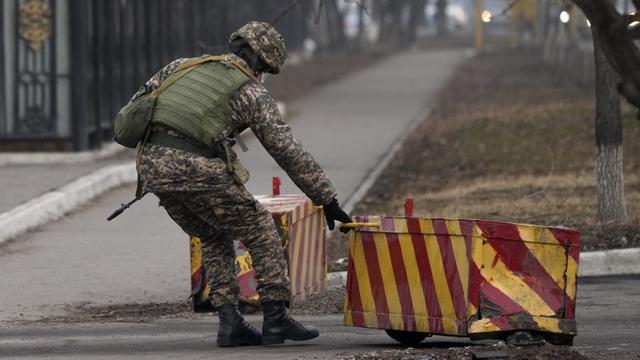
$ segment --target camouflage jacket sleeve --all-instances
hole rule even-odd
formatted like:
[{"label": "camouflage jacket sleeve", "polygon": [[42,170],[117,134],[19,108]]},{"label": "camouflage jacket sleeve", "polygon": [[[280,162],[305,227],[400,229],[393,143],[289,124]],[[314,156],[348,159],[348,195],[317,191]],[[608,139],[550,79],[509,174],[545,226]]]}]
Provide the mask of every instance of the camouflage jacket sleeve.
[{"label": "camouflage jacket sleeve", "polygon": [[281,116],[275,101],[263,86],[254,82],[250,82],[239,89],[230,101],[232,113],[231,118],[239,129],[250,128],[268,152],[285,171],[297,186],[317,205],[328,204],[336,195],[336,190],[318,163],[313,157],[303,146],[300,140],[296,138],[291,129],[284,121]]}]

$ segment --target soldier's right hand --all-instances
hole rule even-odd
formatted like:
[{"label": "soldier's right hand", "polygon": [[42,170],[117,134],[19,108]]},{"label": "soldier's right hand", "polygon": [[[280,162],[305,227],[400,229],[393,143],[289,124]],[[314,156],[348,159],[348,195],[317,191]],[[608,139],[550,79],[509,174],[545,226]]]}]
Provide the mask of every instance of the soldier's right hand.
[{"label": "soldier's right hand", "polygon": [[[337,199],[334,198],[331,203],[323,206],[323,208],[328,227],[332,231],[335,227],[335,220],[339,221],[344,224],[348,223],[352,223],[352,219],[339,205]],[[340,232],[347,233],[352,229],[344,228],[340,228]]]}]

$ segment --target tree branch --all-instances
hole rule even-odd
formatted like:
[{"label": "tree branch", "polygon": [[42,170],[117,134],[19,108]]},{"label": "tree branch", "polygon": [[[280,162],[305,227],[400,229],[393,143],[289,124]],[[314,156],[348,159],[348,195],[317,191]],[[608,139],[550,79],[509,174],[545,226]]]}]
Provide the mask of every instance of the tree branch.
[{"label": "tree branch", "polygon": [[[629,17],[620,14],[609,0],[573,0],[576,5],[580,7],[595,29],[599,29],[594,34],[601,45],[607,59],[623,81],[618,88],[622,95],[632,104],[640,109],[640,67],[636,65],[640,63],[640,51],[633,41],[632,36],[636,32],[628,31]],[[639,3],[640,0],[634,0],[634,4]]]}]

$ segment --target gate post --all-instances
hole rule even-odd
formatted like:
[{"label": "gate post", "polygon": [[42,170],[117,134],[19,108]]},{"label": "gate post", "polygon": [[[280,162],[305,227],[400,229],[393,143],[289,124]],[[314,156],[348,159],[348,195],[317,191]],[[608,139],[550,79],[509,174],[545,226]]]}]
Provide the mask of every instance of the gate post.
[{"label": "gate post", "polygon": [[74,147],[76,151],[85,150],[89,147],[89,142],[87,128],[87,123],[88,114],[86,105],[89,100],[87,96],[86,78],[87,36],[87,19],[86,0],[68,0],[69,12],[71,15],[71,49],[70,53],[71,61],[72,99],[71,103],[72,109],[72,122],[73,126],[72,130]]}]

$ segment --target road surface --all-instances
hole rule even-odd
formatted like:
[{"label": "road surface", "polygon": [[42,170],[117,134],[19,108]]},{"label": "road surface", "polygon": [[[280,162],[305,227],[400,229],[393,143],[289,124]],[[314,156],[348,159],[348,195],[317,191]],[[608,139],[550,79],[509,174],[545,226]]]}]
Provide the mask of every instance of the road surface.
[{"label": "road surface", "polygon": [[[319,326],[321,333],[319,338],[303,343],[288,342],[284,345],[265,347],[248,347],[227,349],[215,348],[217,321],[212,315],[199,315],[193,318],[164,320],[158,319],[142,323],[36,323],[5,324],[0,330],[0,358],[23,359],[213,359],[334,359],[337,354],[383,350],[401,348],[382,331],[341,326],[341,315],[296,317],[301,320]],[[580,279],[577,307],[579,336],[575,340],[575,347],[578,351],[603,359],[637,359],[640,354],[640,276]],[[432,337],[424,341],[421,347],[436,347],[445,348],[471,345],[467,339],[448,337]],[[256,326],[260,326],[260,316],[253,315],[246,317]]]}]

